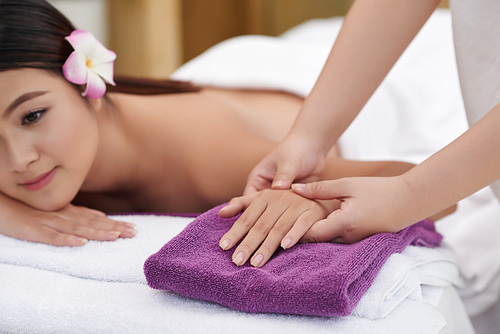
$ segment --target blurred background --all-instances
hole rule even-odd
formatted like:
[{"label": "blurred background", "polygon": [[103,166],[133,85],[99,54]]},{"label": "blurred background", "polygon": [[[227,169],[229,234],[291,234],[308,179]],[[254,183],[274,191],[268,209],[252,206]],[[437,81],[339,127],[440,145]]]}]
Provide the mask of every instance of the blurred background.
[{"label": "blurred background", "polygon": [[[69,18],[77,28],[91,31],[99,40],[118,55],[115,65],[115,72],[119,74],[158,78],[168,77],[176,68],[219,42],[231,37],[247,34],[260,34],[276,36],[290,28],[311,18],[320,18],[345,15],[355,0],[47,0]],[[441,7],[448,7],[448,0],[443,0]]]}]

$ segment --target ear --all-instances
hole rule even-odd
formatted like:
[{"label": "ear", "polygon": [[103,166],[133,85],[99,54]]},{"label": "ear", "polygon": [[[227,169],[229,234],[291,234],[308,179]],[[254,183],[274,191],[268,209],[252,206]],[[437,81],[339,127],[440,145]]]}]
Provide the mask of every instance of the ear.
[{"label": "ear", "polygon": [[102,109],[103,105],[103,103],[102,98],[94,99],[89,98],[88,100],[92,107],[96,112],[98,112]]}]

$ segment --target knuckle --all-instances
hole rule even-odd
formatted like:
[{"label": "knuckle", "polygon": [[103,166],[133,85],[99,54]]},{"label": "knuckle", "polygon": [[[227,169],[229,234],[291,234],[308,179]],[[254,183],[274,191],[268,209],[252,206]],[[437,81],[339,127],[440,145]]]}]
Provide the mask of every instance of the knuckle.
[{"label": "knuckle", "polygon": [[256,223],[249,219],[247,215],[243,214],[235,223],[234,225],[243,227],[244,228],[247,230],[248,230]]},{"label": "knuckle", "polygon": [[273,232],[279,235],[283,235],[290,230],[290,226],[289,225],[284,223],[285,222],[278,222],[273,226],[272,231]]},{"label": "knuckle", "polygon": [[340,228],[341,233],[340,237],[341,237],[343,243],[352,243],[358,241],[358,230],[355,225],[347,223],[343,223],[341,227]]},{"label": "knuckle", "polygon": [[268,188],[266,189],[265,189],[259,192],[258,198],[265,198],[273,195],[276,191]]},{"label": "knuckle", "polygon": [[254,249],[249,245],[245,242],[242,242],[238,248],[239,249],[235,251],[235,255],[236,254],[240,251],[241,251],[247,255],[253,253]]},{"label": "knuckle", "polygon": [[267,223],[263,221],[259,221],[253,226],[252,231],[253,231],[259,234],[267,234],[269,230],[269,228]]},{"label": "knuckle", "polygon": [[71,224],[69,224],[68,229],[71,234],[76,234],[81,231],[81,226],[77,224],[73,223]]},{"label": "knuckle", "polygon": [[322,192],[323,184],[322,182],[315,182],[311,183],[311,190],[315,193],[320,193]]},{"label": "knuckle", "polygon": [[319,242],[319,236],[317,232],[313,230],[311,231],[309,231],[305,236],[305,238],[306,242],[311,243],[315,243]]},{"label": "knuckle", "polygon": [[303,219],[298,219],[294,225],[295,225],[301,228],[305,228],[306,230],[310,227],[312,222],[308,219],[302,218]]},{"label": "knuckle", "polygon": [[56,231],[53,230],[48,232],[47,233],[45,236],[47,243],[57,246],[67,245],[68,243],[68,237],[70,236],[65,236],[60,233]]},{"label": "knuckle", "polygon": [[266,256],[273,253],[276,249],[277,248],[273,249],[266,243],[263,243],[259,248],[258,252],[264,254],[262,255]]},{"label": "knuckle", "polygon": [[109,223],[110,229],[117,231],[115,230],[121,230],[125,228],[125,226],[124,224],[119,222],[112,221],[110,222]]},{"label": "knuckle", "polygon": [[289,199],[295,198],[297,195],[290,191],[284,191],[280,193],[278,197],[279,200],[284,202],[287,203],[291,200]]}]

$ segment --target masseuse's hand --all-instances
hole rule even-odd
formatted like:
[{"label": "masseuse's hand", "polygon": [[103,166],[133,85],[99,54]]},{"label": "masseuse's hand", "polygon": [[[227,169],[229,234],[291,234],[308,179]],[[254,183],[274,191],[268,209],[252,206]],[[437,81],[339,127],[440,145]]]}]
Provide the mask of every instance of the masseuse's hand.
[{"label": "masseuse's hand", "polygon": [[302,239],[306,242],[313,242],[332,241],[346,243],[354,243],[379,232],[396,232],[420,220],[418,204],[408,186],[401,176],[396,177],[374,177],[346,178],[337,180],[316,182],[305,184],[295,184],[291,186],[295,193],[311,199],[340,199],[340,209],[333,212],[326,218],[315,223]]},{"label": "masseuse's hand", "polygon": [[113,241],[119,238],[131,238],[137,233],[134,228],[134,224],[116,221],[107,218],[105,214],[99,211],[82,207],[74,206],[70,204],[58,211],[54,212],[46,212],[35,209],[25,204],[12,199],[0,194],[1,199],[0,204],[0,233],[15,238],[29,241],[38,242],[59,246],[81,246],[87,243],[88,240]]},{"label": "masseuse's hand", "polygon": [[228,205],[219,212],[220,216],[226,218],[234,216],[242,210],[247,208],[240,217],[220,240],[220,247],[225,250],[231,249],[243,238],[243,240],[234,251],[233,261],[236,265],[240,266],[247,262],[253,252],[254,254],[250,262],[254,267],[262,267],[281,244],[284,249],[289,248],[296,244],[314,223],[324,218],[338,207],[338,201],[314,201],[295,194],[290,190],[265,190],[258,193],[232,199]]},{"label": "masseuse's hand", "polygon": [[318,145],[311,143],[307,143],[306,140],[290,136],[285,139],[259,163],[253,169],[249,175],[244,192],[244,196],[250,194],[266,189],[289,189],[294,180],[301,180],[301,182],[308,182],[312,180],[321,173],[324,167],[325,153],[319,150]]}]

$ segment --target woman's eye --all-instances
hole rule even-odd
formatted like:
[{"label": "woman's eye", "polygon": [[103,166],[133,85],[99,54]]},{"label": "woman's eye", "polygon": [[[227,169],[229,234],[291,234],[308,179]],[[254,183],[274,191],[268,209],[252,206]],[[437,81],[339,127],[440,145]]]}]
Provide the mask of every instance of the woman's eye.
[{"label": "woman's eye", "polygon": [[22,125],[30,125],[34,124],[39,121],[42,116],[42,114],[46,112],[46,109],[41,109],[43,110],[40,110],[29,112],[25,115],[24,116],[22,120]]}]

